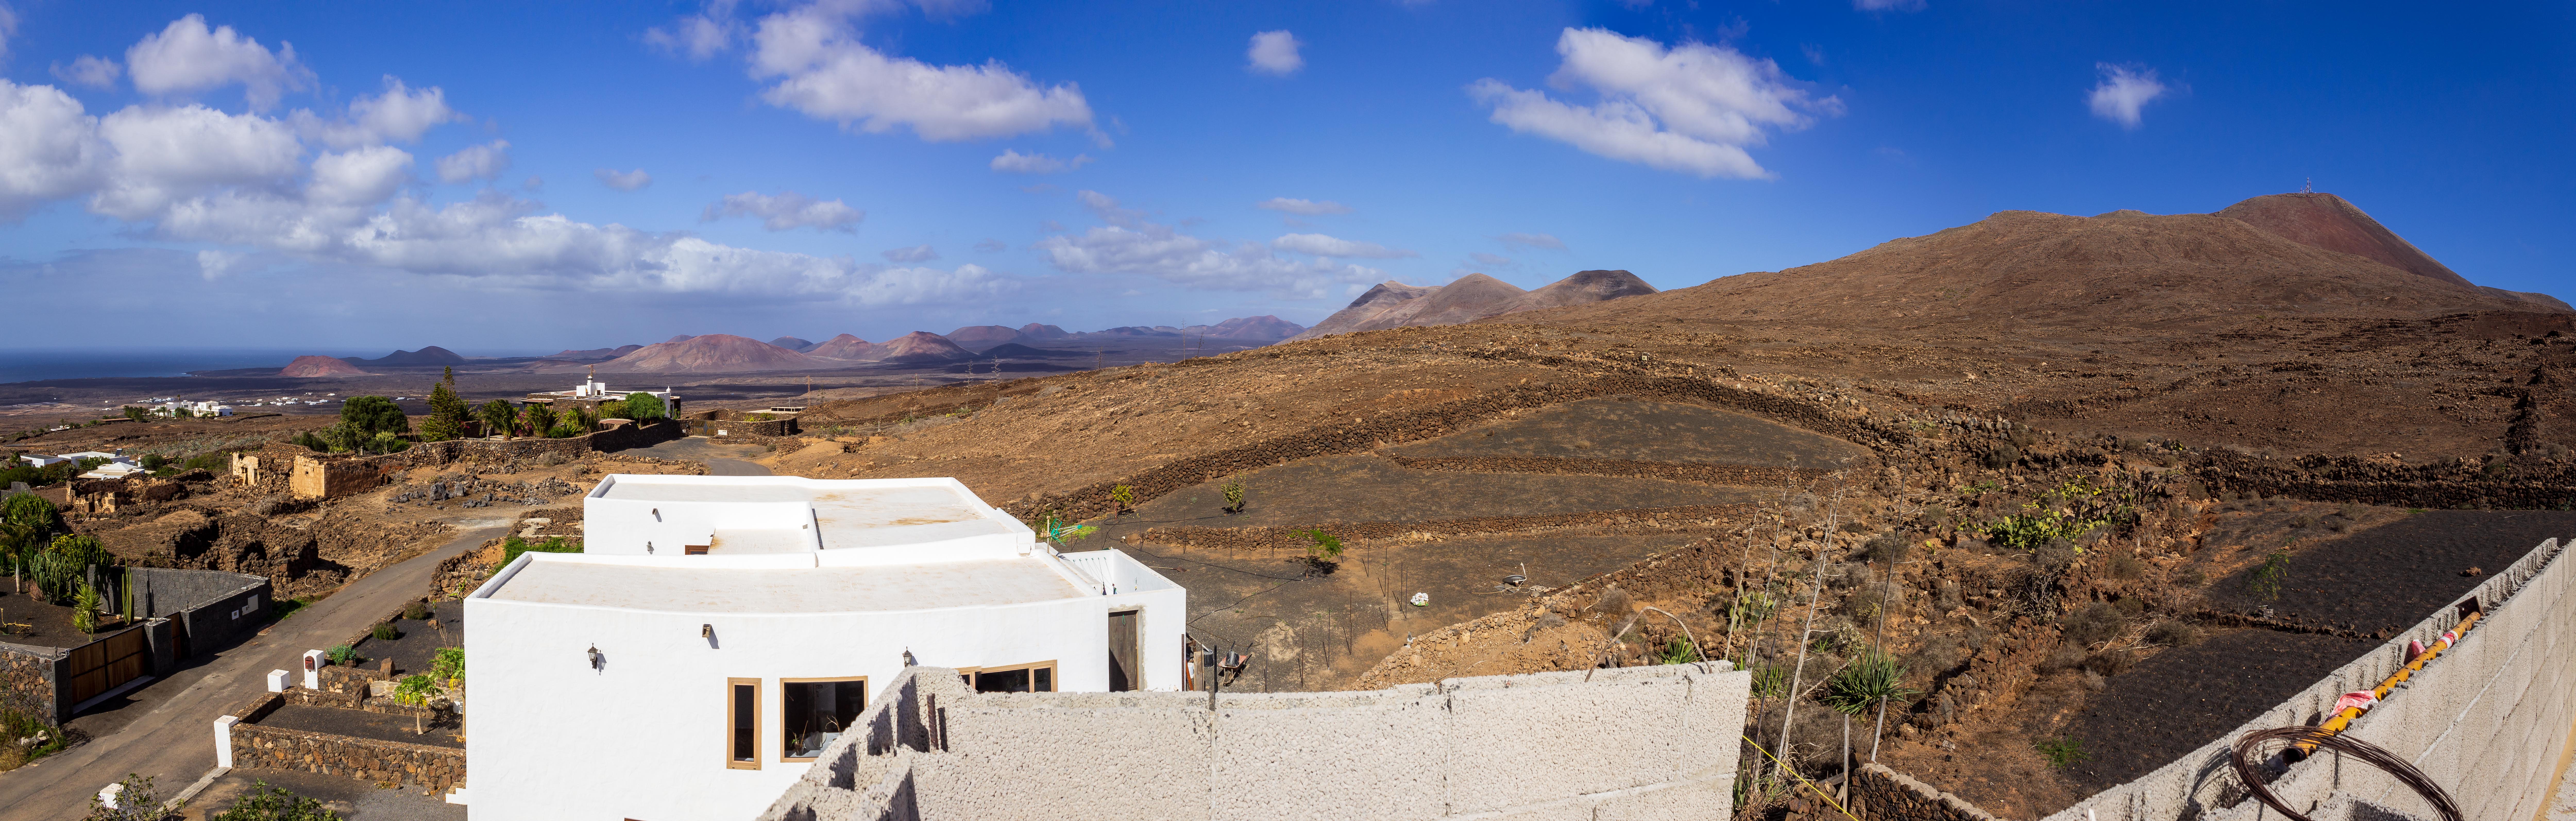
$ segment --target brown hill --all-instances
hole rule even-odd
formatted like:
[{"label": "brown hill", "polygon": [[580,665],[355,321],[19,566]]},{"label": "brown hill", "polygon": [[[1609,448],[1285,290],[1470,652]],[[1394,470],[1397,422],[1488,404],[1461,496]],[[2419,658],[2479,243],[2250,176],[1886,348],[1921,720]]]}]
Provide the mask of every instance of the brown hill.
[{"label": "brown hill", "polygon": [[2553,309],[2397,268],[2367,257],[2306,245],[2220,214],[2153,215],[2123,210],[2090,218],[2011,210],[1931,235],[1894,240],[1839,259],[1780,271],[1724,277],[1703,285],[1606,303],[1535,312],[1498,321],[1557,324],[1676,321],[1904,328],[1945,325],[1967,333],[2019,323],[2087,328],[2122,327],[2175,331],[2256,316],[2411,318],[2466,311]]},{"label": "brown hill", "polygon": [[1032,339],[1041,340],[1061,339],[1071,335],[1058,326],[1036,323],[1030,323],[1018,329],[1020,333]]},{"label": "brown hill", "polygon": [[804,352],[809,356],[833,359],[852,360],[868,360],[873,359],[878,346],[852,335],[844,333],[824,342],[815,344]]},{"label": "brown hill", "polygon": [[727,334],[709,334],[648,346],[597,366],[602,372],[715,373],[812,369],[833,367],[832,363],[820,361],[811,356],[755,340]]},{"label": "brown hill", "polygon": [[915,331],[877,346],[877,354],[874,359],[891,362],[919,362],[942,361],[971,358],[974,354],[942,336],[922,331]]},{"label": "brown hill", "polygon": [[1626,270],[1588,270],[1531,292],[1479,273],[1470,274],[1443,286],[1411,286],[1391,281],[1377,285],[1343,310],[1288,339],[1309,339],[1332,334],[1413,326],[1432,326],[1458,324],[1508,314],[1583,304],[1657,293],[1654,288]]},{"label": "brown hill", "polygon": [[978,351],[1009,343],[1023,343],[1034,341],[1018,330],[999,325],[964,326],[945,335],[948,340],[965,349]]},{"label": "brown hill", "polygon": [[783,336],[770,341],[769,344],[800,352],[810,351],[817,343],[792,336]]},{"label": "brown hill", "polygon": [[299,356],[278,372],[277,376],[292,377],[327,377],[369,375],[368,373],[339,358],[315,355]]},{"label": "brown hill", "polygon": [[2468,288],[2470,281],[2438,262],[2339,196],[2325,193],[2294,193],[2260,196],[2244,200],[2218,212],[2217,216],[2233,218],[2259,229],[2308,246],[2360,256],[2406,272]]},{"label": "brown hill", "polygon": [[1214,338],[1254,341],[1277,341],[1293,337],[1305,331],[1305,327],[1272,315],[1264,315],[1253,317],[1232,318],[1210,326],[1192,326],[1187,330],[1193,334],[1202,334]]}]

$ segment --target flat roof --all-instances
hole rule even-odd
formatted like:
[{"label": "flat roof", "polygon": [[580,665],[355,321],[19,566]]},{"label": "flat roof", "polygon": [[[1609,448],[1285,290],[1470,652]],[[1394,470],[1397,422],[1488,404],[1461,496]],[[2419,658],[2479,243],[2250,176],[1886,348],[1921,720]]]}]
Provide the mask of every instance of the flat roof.
[{"label": "flat roof", "polygon": [[754,481],[725,482],[692,476],[618,475],[598,499],[685,504],[768,503],[802,503],[809,506],[820,529],[823,549],[885,546],[1018,531],[1017,523],[995,518],[979,500],[952,485],[936,484],[862,486],[860,482],[778,477]]},{"label": "flat roof", "polygon": [[855,567],[809,567],[768,569],[712,568],[681,563],[605,563],[530,553],[531,560],[489,595],[490,599],[661,611],[724,613],[815,613],[893,611],[1014,604],[1089,596],[1037,556]]}]

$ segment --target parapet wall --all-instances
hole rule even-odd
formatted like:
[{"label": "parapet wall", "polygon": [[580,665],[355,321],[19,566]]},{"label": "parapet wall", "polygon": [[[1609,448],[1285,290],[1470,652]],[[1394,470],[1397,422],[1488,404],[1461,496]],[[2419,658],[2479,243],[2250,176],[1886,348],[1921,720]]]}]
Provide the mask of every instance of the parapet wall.
[{"label": "parapet wall", "polygon": [[921,818],[1041,816],[1060,819],[1164,819],[1721,818],[1728,817],[1750,678],[1719,663],[1468,678],[1364,692],[1224,694],[1211,711],[1206,693],[975,694],[944,668],[910,667],[762,818],[766,821],[908,821]]},{"label": "parapet wall", "polygon": [[[2557,539],[2550,539],[2468,595],[2486,609],[2474,629],[2352,724],[2349,735],[2393,751],[2448,790],[2466,821],[2527,821],[2541,808],[2576,719],[2576,667],[2568,661],[2576,649],[2576,574]],[[2046,821],[2250,821],[2275,815],[2249,795],[2227,764],[2231,743],[2253,730],[2303,725],[2329,711],[2341,693],[2371,689],[2402,666],[2408,640],[2431,644],[2463,618],[2450,606],[2238,729],[2141,779],[2108,789],[2049,817]],[[2368,766],[2324,754],[2293,766],[2269,788],[2296,808],[2361,803],[2432,817],[2429,809],[2405,787]]]}]

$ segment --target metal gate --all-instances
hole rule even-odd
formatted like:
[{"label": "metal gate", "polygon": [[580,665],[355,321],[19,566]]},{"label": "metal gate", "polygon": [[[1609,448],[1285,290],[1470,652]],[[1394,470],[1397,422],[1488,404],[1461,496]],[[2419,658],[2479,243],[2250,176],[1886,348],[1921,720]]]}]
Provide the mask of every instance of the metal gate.
[{"label": "metal gate", "polygon": [[66,675],[71,704],[77,705],[145,674],[150,662],[148,637],[142,627],[134,627],[71,650]]}]

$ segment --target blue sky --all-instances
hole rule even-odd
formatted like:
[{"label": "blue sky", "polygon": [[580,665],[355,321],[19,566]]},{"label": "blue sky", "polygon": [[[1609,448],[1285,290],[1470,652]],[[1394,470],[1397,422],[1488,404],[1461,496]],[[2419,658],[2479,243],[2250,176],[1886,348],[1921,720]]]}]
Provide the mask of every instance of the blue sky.
[{"label": "blue sky", "polygon": [[[1664,289],[1825,260],[1885,241],[1971,222],[1997,210],[2203,212],[2303,184],[2341,194],[2476,283],[2576,298],[2570,274],[2576,22],[2566,4],[2021,3],[1921,2],[1490,4],[1462,2],[1025,4],[1006,2],[563,4],[88,3],[12,0],[0,106],[0,280],[27,303],[92,316],[111,311],[149,343],[537,351],[655,341],[676,333],[886,337],[968,324],[1175,325],[1268,313],[1310,324],[1381,279],[1434,285],[1476,270],[1531,288],[1586,268],[1626,268]],[[17,345],[99,345],[84,336],[15,339]]]}]

